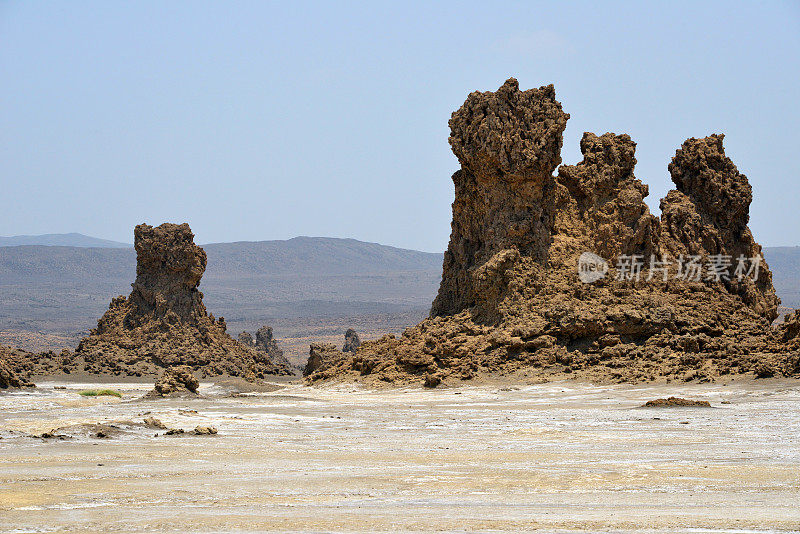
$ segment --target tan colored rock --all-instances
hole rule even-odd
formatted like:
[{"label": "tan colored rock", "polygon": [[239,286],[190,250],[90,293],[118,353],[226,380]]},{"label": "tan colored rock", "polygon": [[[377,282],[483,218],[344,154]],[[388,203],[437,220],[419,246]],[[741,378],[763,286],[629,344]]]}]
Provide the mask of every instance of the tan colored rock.
[{"label": "tan colored rock", "polygon": [[330,366],[335,361],[342,359],[342,354],[332,343],[313,343],[310,345],[309,356],[306,365],[303,371],[303,376],[309,376],[324,366]]},{"label": "tan colored rock", "polygon": [[0,389],[34,387],[34,385],[23,376],[30,376],[31,366],[27,364],[27,358],[29,354],[27,352],[0,345]]},{"label": "tan colored rock", "polygon": [[[724,152],[720,135],[686,141],[668,167],[677,188],[663,200],[661,220],[651,215],[644,200],[649,190],[634,174],[636,144],[626,135],[585,133],[581,142],[582,162],[559,167],[562,134],[569,116],[561,110],[552,86],[522,92],[512,78],[496,92],[473,92],[450,120],[450,143],[462,167],[453,176],[455,191],[451,239],[444,258],[442,283],[428,319],[404,332],[401,338],[390,336],[362,343],[357,352],[317,359],[309,380],[355,379],[373,383],[422,383],[430,376],[468,380],[483,376],[509,375],[533,379],[580,378],[606,382],[664,380],[714,380],[725,375],[794,376],[800,372],[797,355],[786,351],[797,339],[796,316],[778,332],[770,326],[778,302],[765,264],[757,281],[676,279],[674,267],[665,274],[649,267],[649,257],[697,254],[704,263],[713,254],[756,256],[761,250],[747,227],[751,188]],[[578,277],[578,260],[586,252],[605,262],[605,276],[584,284]],[[639,278],[625,276],[623,258],[638,255],[645,263]]]},{"label": "tan colored rock", "polygon": [[198,287],[206,266],[206,253],[194,243],[190,226],[165,223],[155,228],[144,224],[135,227],[134,239],[137,256],[137,274],[130,296],[114,298],[95,329],[81,341],[74,354],[51,355],[39,358],[35,365],[47,372],[83,371],[100,374],[146,376],[158,375],[165,368],[186,365],[203,376],[253,376],[257,378],[277,374],[291,374],[291,370],[284,361],[274,362],[268,354],[248,348],[232,339],[226,332],[226,325],[223,318],[216,319],[207,313]]},{"label": "tan colored rock", "polygon": [[175,367],[167,368],[162,375],[157,381],[154,388],[148,395],[154,397],[197,395],[199,387],[199,382],[192,372],[191,368],[187,366],[177,366]]},{"label": "tan colored rock", "polygon": [[33,387],[33,384],[19,376],[5,360],[0,359],[0,389],[15,388]]},{"label": "tan colored rock", "polygon": [[156,418],[152,417],[147,417],[143,419],[143,423],[147,428],[158,429],[167,429],[167,425],[164,425],[162,421]]},{"label": "tan colored rock", "polygon": [[[752,189],[745,175],[741,174],[725,152],[723,146],[724,135],[720,134],[700,139],[689,138],[677,152],[668,168],[678,190],[669,193],[661,202],[663,251],[672,255],[699,255],[704,258],[716,255],[731,256],[734,262],[740,257],[750,258],[763,256],[761,246],[756,243],[748,226]],[[760,267],[758,279],[755,283],[748,277],[741,282],[734,280],[724,283],[727,290],[742,297],[745,302],[771,322],[777,317],[777,308],[780,302],[772,284],[772,274],[764,262]]]},{"label": "tan colored rock", "polygon": [[[562,165],[558,171],[558,182],[566,187],[571,201],[575,204],[574,213],[580,215],[569,224],[563,224],[564,218],[558,217],[562,224],[556,227],[555,232],[567,234],[574,233],[581,237],[587,234],[591,251],[606,259],[616,258],[622,255],[640,254],[647,257],[656,250],[658,235],[658,220],[651,215],[644,199],[648,194],[648,187],[633,176],[635,163],[635,144],[627,134],[617,135],[609,133],[599,136],[588,132],[583,135],[580,145],[584,160],[576,165]],[[560,206],[562,213],[566,211],[564,206]]]},{"label": "tan colored rock", "polygon": [[517,80],[511,78],[496,92],[473,92],[450,120],[451,133],[449,142],[462,167],[452,177],[456,189],[450,245],[445,253],[443,281],[431,311],[433,317],[454,314],[478,304],[480,290],[475,289],[474,271],[499,252],[513,248],[540,263],[546,262],[554,205],[553,190],[555,183],[552,173],[561,161],[562,134],[569,116],[563,112],[552,85],[520,92]]}]

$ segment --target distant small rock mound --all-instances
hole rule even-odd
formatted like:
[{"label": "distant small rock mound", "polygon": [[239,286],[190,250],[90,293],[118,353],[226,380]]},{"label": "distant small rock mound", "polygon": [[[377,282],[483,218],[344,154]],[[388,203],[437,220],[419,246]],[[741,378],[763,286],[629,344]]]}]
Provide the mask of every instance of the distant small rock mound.
[{"label": "distant small rock mound", "polygon": [[267,355],[270,361],[277,365],[281,366],[288,369],[293,367],[285,356],[283,351],[274,338],[272,327],[266,326],[262,326],[256,333],[255,340],[249,332],[245,331],[239,334],[238,341],[245,346],[254,350],[261,355]]},{"label": "distant small rock mound", "polygon": [[671,397],[652,400],[646,402],[642,407],[710,407],[711,405],[708,401],[694,400],[671,396]]},{"label": "distant small rock mound", "polygon": [[152,397],[183,396],[188,395],[198,395],[199,382],[192,372],[191,368],[187,366],[178,366],[166,369],[160,378],[156,381],[154,389],[147,396]]},{"label": "distant small rock mound", "polygon": [[358,335],[354,329],[350,328],[345,333],[345,342],[343,347],[342,352],[348,352],[352,353],[356,352],[361,343],[360,339]]}]

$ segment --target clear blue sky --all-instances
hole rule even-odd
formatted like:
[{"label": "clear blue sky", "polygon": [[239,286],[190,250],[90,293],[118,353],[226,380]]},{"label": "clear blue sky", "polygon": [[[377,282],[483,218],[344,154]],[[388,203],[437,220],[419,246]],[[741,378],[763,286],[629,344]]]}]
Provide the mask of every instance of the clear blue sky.
[{"label": "clear blue sky", "polygon": [[650,186],[651,209],[671,186],[666,166],[683,139],[724,132],[726,151],[755,187],[750,221],[757,240],[766,245],[800,244],[800,6],[798,2],[688,2],[356,3],[0,1],[0,235],[71,232],[130,242],[135,223],[189,222],[201,243],[240,240],[282,239],[300,235],[348,237],[437,252],[447,245],[453,192],[450,175],[459,167],[447,144],[449,116],[472,90],[493,90],[513,75],[525,89],[551,83],[570,118],[565,135],[564,163],[580,160],[578,143],[583,131],[629,133],[638,144],[636,175]]}]

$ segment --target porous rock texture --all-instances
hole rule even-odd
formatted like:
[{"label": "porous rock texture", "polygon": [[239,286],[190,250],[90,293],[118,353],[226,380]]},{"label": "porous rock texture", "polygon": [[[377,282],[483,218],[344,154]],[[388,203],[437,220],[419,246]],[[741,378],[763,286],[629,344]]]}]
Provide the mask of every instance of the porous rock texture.
[{"label": "porous rock texture", "polygon": [[199,381],[194,375],[190,367],[181,365],[179,366],[167,368],[156,382],[153,390],[148,393],[147,397],[160,397],[177,396],[198,395]]},{"label": "porous rock texture", "polygon": [[333,343],[312,343],[310,346],[308,361],[303,371],[303,376],[308,376],[323,367],[327,367],[334,363],[341,360],[342,354]]},{"label": "porous rock texture", "polygon": [[[370,383],[447,383],[479,377],[508,376],[535,380],[572,377],[609,382],[664,380],[714,380],[725,375],[794,376],[800,373],[798,354],[800,316],[794,315],[778,329],[770,327],[779,306],[768,267],[762,262],[758,279],[728,280],[704,276],[698,280],[677,277],[677,255],[698,255],[703,265],[715,255],[754,257],[762,251],[747,226],[752,192],[747,180],[724,153],[721,135],[685,141],[668,168],[676,187],[662,202],[662,218],[653,217],[644,201],[649,188],[634,176],[635,144],[628,135],[585,133],[581,141],[582,162],[558,168],[564,128],[569,116],[563,112],[552,85],[520,92],[515,79],[509,79],[497,92],[473,92],[450,120],[450,144],[462,167],[453,176],[455,191],[451,239],[443,262],[443,278],[429,318],[396,337],[392,335],[363,343],[355,353],[332,353],[316,361],[308,380],[354,379]],[[592,283],[583,283],[578,276],[578,258],[588,251],[607,261],[608,275]],[[636,255],[646,263],[638,280],[625,270],[623,258]],[[661,260],[668,256],[673,260],[666,272],[648,264],[651,257]]]},{"label": "porous rock texture", "polygon": [[27,354],[24,352],[0,345],[0,389],[34,387],[32,383],[21,375],[18,362]]},{"label": "porous rock texture", "polygon": [[[661,201],[663,250],[675,256],[682,254],[703,256],[726,255],[735,259],[741,256],[748,258],[762,255],[761,247],[755,241],[749,227],[749,207],[752,200],[752,188],[746,178],[726,155],[723,146],[724,135],[718,134],[701,139],[689,138],[676,153],[668,168],[676,188]],[[776,318],[779,301],[773,286],[771,272],[764,266],[755,282],[747,276],[740,283],[736,278],[725,284],[728,291],[739,296],[758,313],[771,320]]]},{"label": "porous rock texture", "polygon": [[268,354],[245,347],[227,335],[225,320],[208,314],[202,300],[203,296],[198,287],[206,266],[206,253],[192,241],[194,237],[188,225],[164,223],[156,228],[142,223],[135,228],[134,243],[137,255],[136,278],[129,297],[121,296],[113,299],[108,310],[88,336],[81,341],[74,353],[41,355],[32,366],[37,374],[60,372],[145,376],[158,376],[164,368],[185,365],[204,377],[224,375],[262,378],[266,375],[292,374],[288,366],[272,360]]}]

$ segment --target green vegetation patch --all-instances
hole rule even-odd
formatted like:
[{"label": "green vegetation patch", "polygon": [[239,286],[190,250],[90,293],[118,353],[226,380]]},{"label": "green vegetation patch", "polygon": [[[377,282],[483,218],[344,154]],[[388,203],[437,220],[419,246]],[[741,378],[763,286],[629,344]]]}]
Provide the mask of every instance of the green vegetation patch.
[{"label": "green vegetation patch", "polygon": [[107,396],[112,396],[121,398],[122,394],[117,391],[110,389],[94,389],[92,390],[88,390],[80,391],[79,395],[86,397]]}]

